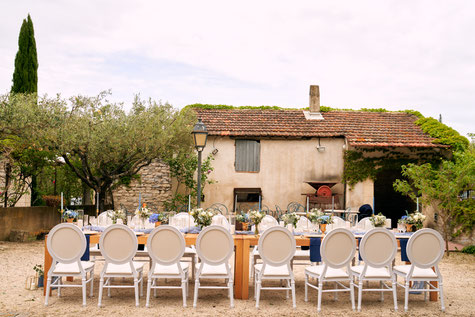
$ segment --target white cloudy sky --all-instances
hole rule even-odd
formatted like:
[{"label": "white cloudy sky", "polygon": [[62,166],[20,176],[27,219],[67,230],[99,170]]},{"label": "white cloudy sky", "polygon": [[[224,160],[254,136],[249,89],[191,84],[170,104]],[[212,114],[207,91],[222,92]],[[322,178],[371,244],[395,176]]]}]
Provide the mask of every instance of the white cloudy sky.
[{"label": "white cloudy sky", "polygon": [[416,109],[426,116],[438,117],[442,113],[443,121],[464,135],[475,130],[475,1],[233,1],[100,1],[18,1],[0,1],[0,94],[10,91],[19,30],[23,19],[30,13],[34,23],[39,62],[39,93],[52,95],[60,92],[65,97],[79,94],[94,95],[103,90],[111,89],[115,100],[130,104],[135,93],[158,100],[167,101],[177,107],[193,103],[241,105],[275,105],[285,107],[303,107],[308,105],[309,84],[320,84],[322,105],[359,109],[363,107],[383,107],[391,110]]}]

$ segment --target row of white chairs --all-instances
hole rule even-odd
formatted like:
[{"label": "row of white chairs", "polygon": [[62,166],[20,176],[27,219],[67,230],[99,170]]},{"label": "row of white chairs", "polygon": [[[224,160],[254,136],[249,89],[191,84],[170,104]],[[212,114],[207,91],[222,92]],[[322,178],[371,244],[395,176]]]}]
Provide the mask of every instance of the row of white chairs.
[{"label": "row of white chairs", "polygon": [[[90,297],[93,293],[94,262],[80,260],[86,248],[86,239],[83,232],[75,225],[63,223],[56,226],[49,233],[47,240],[47,247],[52,259],[52,265],[48,273],[45,305],[47,305],[52,287],[58,290],[58,298],[61,294],[61,288],[68,287],[82,287],[83,305],[86,306],[86,296],[87,284],[90,283]],[[102,306],[103,289],[107,289],[109,298],[111,288],[135,288],[135,306],[139,306],[139,296],[143,296],[143,262],[132,261],[137,252],[138,242],[135,233],[125,225],[117,224],[106,228],[100,239],[100,250],[105,262],[100,278],[98,306]],[[156,227],[147,238],[147,250],[152,261],[148,276],[146,306],[149,307],[151,290],[156,294],[157,289],[170,288],[181,288],[183,295],[183,306],[186,307],[186,301],[188,294],[189,266],[187,262],[181,262],[186,246],[183,235],[177,228],[167,225]],[[193,306],[196,307],[199,289],[209,289],[224,288],[228,289],[232,308],[234,306],[233,281],[229,260],[234,251],[234,245],[233,238],[227,230],[219,226],[210,226],[201,231],[196,242],[196,250],[201,263],[196,271],[194,301]],[[226,279],[225,285],[207,286],[200,286],[200,279]],[[113,279],[120,277],[131,277],[135,280],[133,286],[127,285],[112,285]],[[181,281],[181,286],[159,285],[157,279],[170,279],[177,278]],[[63,284],[62,278],[70,276],[81,278],[81,285],[73,284]]]}]

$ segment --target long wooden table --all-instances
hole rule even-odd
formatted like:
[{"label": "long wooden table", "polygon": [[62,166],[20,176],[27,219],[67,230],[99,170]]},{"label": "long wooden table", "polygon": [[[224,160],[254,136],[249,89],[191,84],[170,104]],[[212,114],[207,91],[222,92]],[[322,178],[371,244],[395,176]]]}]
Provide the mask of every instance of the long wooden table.
[{"label": "long wooden table", "polygon": [[[258,244],[259,235],[234,235],[235,254],[234,271],[234,297],[237,299],[241,299],[245,300],[249,299],[249,285],[250,247]],[[44,252],[45,256],[44,261],[44,279],[46,284],[47,279],[47,275],[52,263],[52,259],[47,249],[45,237],[45,245]],[[310,246],[310,238],[302,236],[295,236],[296,244],[298,246]],[[187,246],[195,245],[198,234],[185,234],[185,241]],[[90,244],[97,244],[100,238],[100,234],[90,235]],[[139,244],[146,244],[148,236],[148,234],[137,236]],[[437,292],[430,292],[430,301],[437,301]],[[44,294],[46,294],[46,287],[44,287]]]}]

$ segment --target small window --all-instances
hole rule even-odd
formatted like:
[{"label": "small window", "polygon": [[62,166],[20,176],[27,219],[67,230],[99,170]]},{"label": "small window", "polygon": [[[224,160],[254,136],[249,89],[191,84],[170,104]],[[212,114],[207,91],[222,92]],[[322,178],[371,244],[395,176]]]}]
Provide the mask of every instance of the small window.
[{"label": "small window", "polygon": [[235,170],[238,172],[259,172],[260,168],[260,140],[236,140],[235,147]]},{"label": "small window", "polygon": [[251,209],[257,209],[259,202],[262,198],[261,188],[234,188],[234,210],[239,212],[242,211],[246,212]]}]

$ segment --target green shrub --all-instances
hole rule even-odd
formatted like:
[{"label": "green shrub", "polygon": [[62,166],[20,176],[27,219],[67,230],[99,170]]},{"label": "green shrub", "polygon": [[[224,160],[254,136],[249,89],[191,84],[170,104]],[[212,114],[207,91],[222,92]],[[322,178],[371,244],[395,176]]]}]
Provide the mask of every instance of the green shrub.
[{"label": "green shrub", "polygon": [[471,246],[467,246],[462,249],[463,254],[464,253],[471,254],[475,254],[475,245],[469,245]]}]

